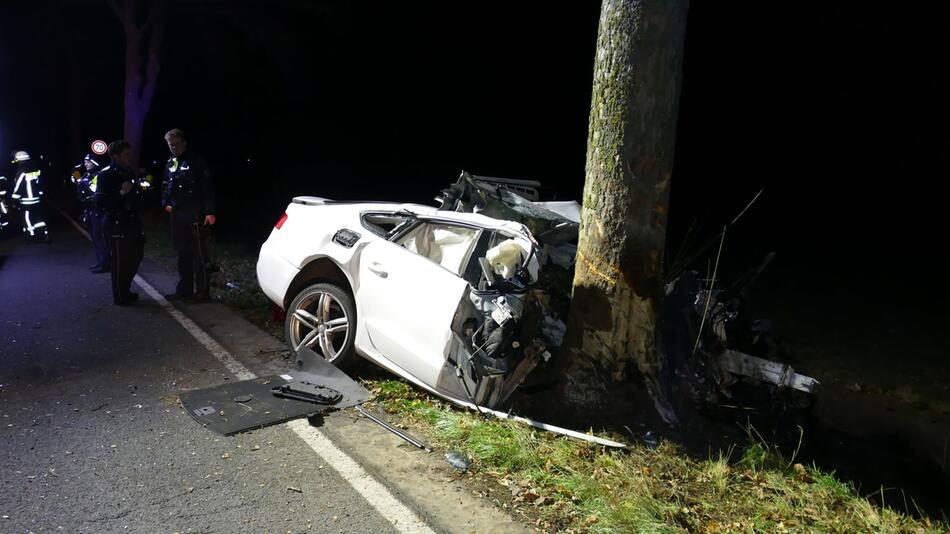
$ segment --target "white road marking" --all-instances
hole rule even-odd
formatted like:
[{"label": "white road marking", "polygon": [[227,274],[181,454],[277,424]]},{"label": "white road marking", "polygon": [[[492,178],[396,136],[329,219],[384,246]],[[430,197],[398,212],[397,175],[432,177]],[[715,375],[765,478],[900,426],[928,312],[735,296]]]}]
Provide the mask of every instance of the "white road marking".
[{"label": "white road marking", "polygon": [[[322,432],[303,419],[299,419],[282,425],[293,431],[319,456],[358,492],[380,515],[388,520],[398,532],[409,534],[435,534],[433,530],[411,510],[396,498],[389,490],[370,475],[354,460],[339,448]],[[258,377],[246,367],[188,317],[170,303],[150,284],[136,274],[134,281],[188,332],[232,373],[240,380],[248,380]],[[84,228],[58,207],[53,206],[87,238],[92,239]]]},{"label": "white road marking", "polygon": [[391,492],[366,472],[359,464],[337,447],[317,428],[310,425],[306,420],[300,419],[285,424],[289,427],[346,480],[384,517],[389,520],[398,531],[406,533],[435,533],[418,516],[393,496]]}]

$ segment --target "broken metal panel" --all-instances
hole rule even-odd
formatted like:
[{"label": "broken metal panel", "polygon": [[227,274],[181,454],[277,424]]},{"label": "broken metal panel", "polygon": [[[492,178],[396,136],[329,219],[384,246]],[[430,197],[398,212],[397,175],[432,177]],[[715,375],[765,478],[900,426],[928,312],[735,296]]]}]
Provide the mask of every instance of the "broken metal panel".
[{"label": "broken metal panel", "polygon": [[808,393],[813,393],[819,382],[810,377],[796,373],[791,366],[742,353],[734,350],[725,350],[718,358],[718,363],[721,370],[772,384],[781,387],[787,387]]},{"label": "broken metal panel", "polygon": [[578,201],[557,201],[535,202],[535,205],[548,211],[553,212],[565,218],[570,221],[578,224],[580,223],[581,205]]},{"label": "broken metal panel", "polygon": [[536,203],[539,197],[536,186],[513,186],[505,182],[523,182],[518,180],[492,179],[475,176],[463,171],[458,181],[443,191],[439,199],[442,203],[441,210],[478,213],[497,219],[523,223],[541,244],[559,245],[576,239],[579,221],[579,205],[575,206],[570,203],[559,202],[546,204]]},{"label": "broken metal panel", "polygon": [[274,375],[246,381],[223,384],[215,387],[187,392],[180,395],[181,403],[190,416],[201,425],[220,434],[228,435],[276,424],[299,417],[315,415],[329,408],[329,406],[289,399],[276,397],[270,392],[273,387],[286,384],[290,381],[278,375]]},{"label": "broken metal panel", "polygon": [[542,184],[538,181],[473,175],[463,171],[461,176],[466,176],[482,188],[489,189],[493,191],[499,190],[512,191],[529,200],[536,201],[540,196],[539,190]]},{"label": "broken metal panel", "polygon": [[[330,363],[304,347],[298,355],[298,367],[283,374],[224,384],[214,387],[186,392],[180,395],[180,401],[190,416],[203,426],[224,435],[230,435],[280,423],[296,418],[315,415],[329,410],[350,407],[366,401],[370,395],[368,391]],[[307,391],[324,392],[327,400],[336,402],[321,403],[293,398],[280,397],[274,394],[275,387],[288,391]]]}]

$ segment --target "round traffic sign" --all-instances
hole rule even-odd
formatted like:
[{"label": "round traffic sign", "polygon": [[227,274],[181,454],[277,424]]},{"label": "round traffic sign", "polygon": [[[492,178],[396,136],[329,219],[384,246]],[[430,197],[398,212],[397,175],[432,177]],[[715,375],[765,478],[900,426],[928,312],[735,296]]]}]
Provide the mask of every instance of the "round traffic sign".
[{"label": "round traffic sign", "polygon": [[106,153],[108,149],[108,146],[106,142],[102,140],[96,140],[92,142],[91,147],[92,152],[97,155],[101,155]]}]

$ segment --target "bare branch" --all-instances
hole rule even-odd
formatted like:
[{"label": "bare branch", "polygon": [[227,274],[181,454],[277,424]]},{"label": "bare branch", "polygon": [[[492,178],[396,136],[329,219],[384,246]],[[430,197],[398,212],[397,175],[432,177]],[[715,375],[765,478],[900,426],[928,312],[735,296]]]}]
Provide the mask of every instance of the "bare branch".
[{"label": "bare branch", "polygon": [[161,45],[164,33],[164,13],[163,6],[159,6],[164,0],[156,0],[149,17],[152,25],[148,47],[148,62],[146,65],[146,75],[145,84],[142,90],[142,101],[150,105],[153,97],[161,65]]}]

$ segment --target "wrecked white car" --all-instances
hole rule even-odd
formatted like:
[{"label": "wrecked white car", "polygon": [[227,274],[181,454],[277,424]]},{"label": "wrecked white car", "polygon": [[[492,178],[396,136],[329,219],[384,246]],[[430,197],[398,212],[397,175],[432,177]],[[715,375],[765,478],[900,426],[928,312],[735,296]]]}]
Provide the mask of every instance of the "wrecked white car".
[{"label": "wrecked white car", "polygon": [[[336,202],[318,197],[296,197],[261,248],[257,269],[260,286],[269,298],[286,311],[285,338],[294,353],[308,347],[339,368],[347,368],[359,354],[419,386],[459,404],[493,408],[503,403],[536,365],[550,356],[549,347],[559,344],[564,324],[548,316],[545,328],[544,303],[533,298],[530,289],[538,279],[542,250],[529,229],[523,224],[474,213],[463,213],[414,204]],[[523,318],[533,312],[535,319],[529,328]]]},{"label": "wrecked white car", "polygon": [[[259,283],[266,295],[286,312],[285,339],[295,354],[315,354],[342,369],[360,355],[431,392],[460,405],[490,411],[503,405],[534,369],[557,353],[566,329],[563,321],[569,310],[580,210],[577,202],[539,202],[538,182],[474,176],[464,172],[457,182],[441,192],[439,208],[415,204],[338,202],[316,197],[295,197],[262,247],[257,267]],[[768,324],[744,310],[746,289],[769,261],[726,290],[714,289],[712,281],[701,281],[695,271],[676,271],[668,286],[660,318],[661,392],[682,414],[736,406],[742,387],[763,388],[770,402],[781,407],[801,399],[784,393],[812,394],[818,382],[796,372],[775,353]],[[666,419],[675,425],[676,415]]]}]

